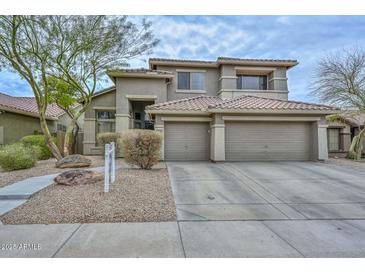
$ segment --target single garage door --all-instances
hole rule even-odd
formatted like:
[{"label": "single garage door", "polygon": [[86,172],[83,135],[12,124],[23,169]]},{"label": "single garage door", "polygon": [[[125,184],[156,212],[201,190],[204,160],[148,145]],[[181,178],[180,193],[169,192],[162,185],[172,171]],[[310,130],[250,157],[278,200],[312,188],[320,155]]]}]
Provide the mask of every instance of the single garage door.
[{"label": "single garage door", "polygon": [[291,160],[310,160],[311,156],[311,124],[303,122],[226,122],[225,132],[226,152],[226,161],[268,161]]},{"label": "single garage door", "polygon": [[209,160],[209,123],[195,122],[165,122],[165,141],[164,145],[165,153],[165,160]]}]

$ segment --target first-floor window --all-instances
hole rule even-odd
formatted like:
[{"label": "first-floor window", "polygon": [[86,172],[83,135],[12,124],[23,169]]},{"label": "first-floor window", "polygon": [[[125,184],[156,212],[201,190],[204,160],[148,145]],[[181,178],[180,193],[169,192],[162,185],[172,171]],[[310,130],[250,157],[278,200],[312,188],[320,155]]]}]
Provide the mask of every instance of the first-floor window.
[{"label": "first-floor window", "polygon": [[97,127],[96,129],[97,133],[111,132],[115,132],[115,112],[105,111],[98,111],[97,114],[96,123]]},{"label": "first-floor window", "polygon": [[328,150],[331,151],[339,151],[340,149],[340,129],[338,128],[329,128],[328,131]]}]

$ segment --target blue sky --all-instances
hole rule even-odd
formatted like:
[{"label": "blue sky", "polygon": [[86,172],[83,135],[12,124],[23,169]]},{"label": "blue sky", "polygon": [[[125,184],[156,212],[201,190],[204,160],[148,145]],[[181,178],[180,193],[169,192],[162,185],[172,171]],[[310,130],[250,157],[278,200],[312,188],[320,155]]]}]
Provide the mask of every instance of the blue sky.
[{"label": "blue sky", "polygon": [[[160,44],[154,49],[154,53],[150,56],[144,56],[131,62],[131,67],[146,67],[148,57],[158,57],[191,59],[214,60],[219,56],[224,56],[248,58],[254,58],[297,59],[300,64],[289,71],[289,98],[294,100],[317,101],[310,96],[308,87],[313,77],[315,67],[319,58],[332,52],[353,47],[365,47],[365,16],[147,16],[153,23],[153,29],[156,37],[160,39]],[[30,96],[32,93],[26,82],[20,79],[16,74],[8,72],[0,72],[0,91],[17,96]],[[131,20],[139,22],[142,16],[133,16]],[[107,86],[107,83],[101,82],[100,86]]]}]

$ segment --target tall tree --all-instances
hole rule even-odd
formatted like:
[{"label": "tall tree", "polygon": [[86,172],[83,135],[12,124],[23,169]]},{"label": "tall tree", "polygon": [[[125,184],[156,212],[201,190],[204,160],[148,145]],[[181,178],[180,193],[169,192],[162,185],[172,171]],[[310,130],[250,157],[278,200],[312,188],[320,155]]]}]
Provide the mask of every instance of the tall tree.
[{"label": "tall tree", "polygon": [[57,72],[53,75],[68,84],[75,93],[76,97],[82,104],[82,108],[69,108],[67,112],[70,115],[71,121],[66,131],[63,151],[65,155],[69,155],[69,149],[73,134],[77,125],[77,121],[89,105],[96,90],[97,82],[104,76],[107,69],[126,66],[131,59],[150,53],[152,49],[158,42],[154,37],[151,31],[151,23],[143,19],[140,26],[128,20],[127,16],[51,16],[49,27],[47,31],[55,46],[52,51],[53,59],[57,68]]},{"label": "tall tree", "polygon": [[[67,104],[66,111],[72,120],[66,130],[63,152],[64,155],[68,155],[73,133],[79,118],[89,105],[96,90],[98,81],[102,79],[107,69],[112,67],[116,68],[126,66],[131,59],[150,53],[152,49],[158,42],[154,37],[151,31],[151,23],[143,19],[140,26],[128,20],[127,16],[2,16],[0,24],[0,45],[5,41],[12,40],[14,26],[8,22],[20,20],[22,28],[25,36],[15,41],[16,47],[24,48],[17,43],[25,43],[26,64],[31,67],[28,74],[39,74],[43,75],[38,84],[42,90],[40,96],[33,83],[25,78],[31,85],[36,98],[40,98],[39,108],[41,113],[43,105],[47,105],[49,98],[72,98],[81,103],[81,108],[74,108],[71,104]],[[5,66],[12,68],[24,77],[24,68],[14,63],[14,50],[8,51],[8,47],[5,42],[3,57]],[[39,67],[34,65],[39,63],[38,59],[42,52],[46,57]],[[43,42],[38,47],[34,47],[33,40]],[[32,31],[34,39],[30,40],[27,34]],[[60,152],[54,151],[55,158],[59,158]],[[44,133],[48,135],[49,130],[45,128]],[[62,89],[54,89],[61,84]],[[54,79],[60,80],[56,85]],[[65,95],[57,95],[57,91]],[[64,94],[70,92],[69,97]],[[52,89],[52,96],[49,95]]]},{"label": "tall tree", "polygon": [[46,112],[48,104],[49,92],[48,76],[51,71],[52,63],[52,55],[51,55],[53,44],[48,34],[44,31],[40,19],[43,17],[29,16],[0,16],[0,68],[4,68],[16,72],[27,81],[33,91],[38,108],[41,128],[45,136],[45,140],[55,158],[59,159],[62,158],[61,152],[53,141],[51,134],[47,125],[46,116]]},{"label": "tall tree", "polygon": [[[351,50],[345,50],[332,55],[328,55],[320,60],[318,66],[316,74],[316,78],[312,86],[312,94],[318,97],[321,101],[348,109],[354,109],[350,114],[354,116],[361,115],[365,115],[365,52],[361,49],[355,49]],[[365,124],[354,139],[353,138],[348,157],[352,159],[360,159],[361,157],[365,135]],[[338,115],[329,116],[330,120],[344,122],[343,116]]]}]

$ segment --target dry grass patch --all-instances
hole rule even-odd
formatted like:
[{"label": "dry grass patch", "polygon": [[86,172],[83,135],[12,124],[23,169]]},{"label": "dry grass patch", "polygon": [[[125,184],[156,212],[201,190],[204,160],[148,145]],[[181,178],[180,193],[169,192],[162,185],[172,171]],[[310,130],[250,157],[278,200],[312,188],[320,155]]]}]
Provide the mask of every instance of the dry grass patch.
[{"label": "dry grass patch", "polygon": [[154,170],[143,170],[130,169],[117,171],[117,179],[115,183],[111,185],[110,192],[105,194],[103,191],[103,183],[99,183],[92,185],[66,186],[54,184],[41,191],[24,204],[1,217],[1,221],[5,224],[41,224],[64,223],[90,223],[113,222],[147,222],[170,221],[176,220],[176,210],[166,169]]}]

